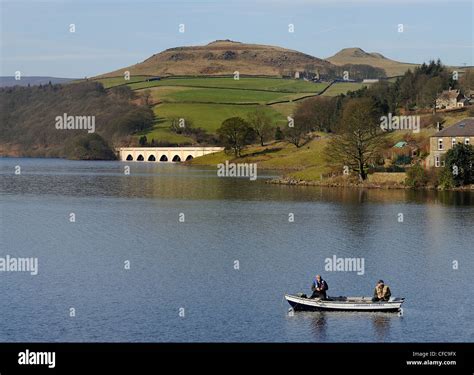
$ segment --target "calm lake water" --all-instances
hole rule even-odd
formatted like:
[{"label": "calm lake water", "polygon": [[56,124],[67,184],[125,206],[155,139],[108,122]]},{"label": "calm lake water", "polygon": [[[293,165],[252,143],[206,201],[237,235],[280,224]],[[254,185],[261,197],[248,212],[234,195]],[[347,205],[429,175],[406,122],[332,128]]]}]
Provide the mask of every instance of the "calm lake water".
[{"label": "calm lake water", "polygon": [[[0,272],[0,341],[199,342],[222,341],[245,342],[377,342],[474,341],[474,301],[472,292],[474,281],[474,193],[365,190],[267,185],[261,172],[257,181],[216,177],[216,170],[167,164],[70,161],[46,159],[0,159],[1,181],[1,257],[38,257],[39,275],[19,272]],[[394,296],[405,297],[404,315],[376,313],[288,313],[289,305],[282,298],[286,292],[308,292],[315,273],[321,273],[329,285],[329,295],[371,295],[376,280],[383,278]],[[353,272],[328,272],[324,270],[325,259],[332,256],[365,258],[364,275]],[[125,164],[131,167],[131,175],[123,174]],[[21,166],[21,175],[14,175],[16,165]],[[70,213],[75,213],[75,223],[70,222]],[[289,213],[294,213],[294,223],[288,220]],[[453,260],[459,263],[458,269],[453,269]],[[124,267],[126,261],[130,261],[130,270]],[[71,308],[75,309],[75,317],[70,317]],[[182,212],[185,222],[178,221]],[[402,212],[403,222],[397,221]]]}]

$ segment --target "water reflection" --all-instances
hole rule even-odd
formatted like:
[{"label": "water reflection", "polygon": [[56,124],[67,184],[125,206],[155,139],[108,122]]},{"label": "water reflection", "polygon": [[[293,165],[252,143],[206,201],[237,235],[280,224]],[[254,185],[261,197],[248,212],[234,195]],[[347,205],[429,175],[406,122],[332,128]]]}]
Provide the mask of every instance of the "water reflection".
[{"label": "water reflection", "polygon": [[374,329],[375,336],[378,342],[379,341],[386,341],[389,335],[390,328],[392,316],[390,314],[384,313],[375,313],[372,318],[372,321]]},{"label": "water reflection", "polygon": [[316,340],[316,342],[325,342],[327,338],[327,320],[326,316],[324,312],[313,312],[311,318],[310,322],[311,328],[311,330]]},{"label": "water reflection", "polygon": [[[217,178],[216,169],[211,167],[192,167],[183,165],[111,162],[83,162],[49,159],[43,159],[39,164],[37,159],[17,159],[3,158],[0,164],[0,175],[2,175],[2,192],[9,194],[51,194],[67,196],[101,196],[203,200],[201,199],[218,200],[271,201],[320,201],[356,205],[361,208],[367,203],[389,202],[394,203],[427,203],[463,206],[474,205],[474,190],[461,192],[457,191],[442,192],[436,191],[415,191],[403,189],[372,189],[332,188],[309,186],[292,186],[268,184],[268,179],[277,175],[279,172],[261,171],[257,182],[246,179]],[[12,168],[17,164],[22,165],[22,184],[18,184],[18,180],[12,172]],[[130,165],[130,174],[124,174],[125,165]],[[81,183],[76,183],[80,177]]]},{"label": "water reflection", "polygon": [[[7,340],[26,341],[54,340],[75,341],[238,341],[395,342],[414,341],[465,341],[470,339],[474,299],[465,299],[465,293],[472,285],[472,269],[462,265],[474,264],[474,254],[468,245],[474,241],[474,192],[454,192],[304,187],[267,184],[262,180],[216,178],[216,169],[192,168],[180,165],[152,165],[134,163],[128,176],[124,174],[124,162],[75,162],[59,160],[9,159],[0,162],[1,222],[0,236],[3,247],[13,254],[36,255],[41,261],[40,275],[33,280],[14,273],[2,279],[2,297],[10,303],[1,305],[0,332],[9,332]],[[281,295],[308,287],[308,279],[320,271],[328,281],[333,295],[370,295],[378,278],[387,280],[395,294],[405,297],[412,313],[401,324],[397,314],[343,313],[334,312],[298,313],[282,322]],[[74,331],[58,314],[42,314],[42,324],[37,324],[38,313],[50,310],[51,298],[69,300],[86,308],[83,329]],[[324,273],[325,257],[364,257],[366,273],[344,272]],[[190,306],[193,318],[177,323],[174,306],[180,306],[183,300]],[[457,318],[438,324],[440,316],[449,316],[453,306],[459,306]],[[125,259],[131,259],[133,272],[115,272]],[[440,305],[437,289],[441,281],[449,291]],[[68,212],[78,212],[79,225],[71,225],[67,218]],[[236,258],[244,266],[230,278],[229,272]],[[229,286],[236,286],[234,293],[224,304],[221,295],[228,295]],[[288,226],[287,212],[296,212],[296,222]],[[179,212],[186,212],[186,224],[177,225]],[[14,176],[15,165],[22,165],[22,176]],[[450,267],[455,258],[461,266],[455,271]],[[397,222],[398,213],[404,213],[404,223]],[[24,329],[27,321],[35,329]],[[420,290],[426,291],[420,299]]]}]

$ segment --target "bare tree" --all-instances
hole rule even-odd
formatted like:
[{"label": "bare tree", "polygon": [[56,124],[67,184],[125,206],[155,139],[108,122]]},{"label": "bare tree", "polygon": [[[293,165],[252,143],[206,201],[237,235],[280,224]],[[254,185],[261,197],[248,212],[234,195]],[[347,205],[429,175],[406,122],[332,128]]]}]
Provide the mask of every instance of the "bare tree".
[{"label": "bare tree", "polygon": [[341,167],[346,166],[357,173],[360,181],[366,180],[368,165],[373,162],[380,151],[383,144],[383,140],[385,133],[380,129],[378,116],[373,101],[369,98],[357,98],[349,101],[344,107],[339,132],[332,138],[327,147],[326,154],[329,162],[338,163]]},{"label": "bare tree", "polygon": [[263,107],[258,107],[253,111],[248,114],[247,120],[253,130],[261,145],[264,146],[264,142],[268,139],[271,133],[272,127],[272,120],[268,113],[264,109]]}]

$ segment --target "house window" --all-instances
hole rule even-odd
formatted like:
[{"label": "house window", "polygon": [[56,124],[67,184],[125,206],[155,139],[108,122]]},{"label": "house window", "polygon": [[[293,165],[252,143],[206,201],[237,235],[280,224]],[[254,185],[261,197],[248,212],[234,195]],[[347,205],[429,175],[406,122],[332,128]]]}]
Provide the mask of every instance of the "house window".
[{"label": "house window", "polygon": [[437,155],[435,157],[435,167],[440,167],[440,157],[441,156]]},{"label": "house window", "polygon": [[456,144],[456,138],[452,138],[452,146],[453,148]]},{"label": "house window", "polygon": [[438,139],[438,150],[443,150],[443,139],[439,138],[441,139]]},{"label": "house window", "polygon": [[470,138],[465,138],[464,143],[465,145],[469,145],[470,143]]}]

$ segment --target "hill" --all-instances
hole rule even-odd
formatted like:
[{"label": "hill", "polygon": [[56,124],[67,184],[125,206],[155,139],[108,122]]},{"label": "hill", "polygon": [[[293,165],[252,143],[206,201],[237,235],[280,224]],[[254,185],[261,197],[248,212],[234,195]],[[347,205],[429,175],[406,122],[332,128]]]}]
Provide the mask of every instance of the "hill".
[{"label": "hill", "polygon": [[46,85],[50,83],[55,84],[66,83],[75,80],[71,78],[63,78],[43,76],[33,76],[23,77],[22,76],[20,80],[16,80],[14,76],[0,76],[0,87],[23,86],[29,86]]},{"label": "hill", "polygon": [[238,71],[240,75],[260,75],[275,76],[292,75],[294,71],[317,70],[322,74],[327,73],[333,65],[329,62],[297,51],[274,46],[242,43],[228,40],[217,40],[206,45],[171,48],[152,56],[140,63],[105,74],[101,77],[122,76],[124,71],[130,71],[131,75],[150,75],[169,76],[192,75],[228,75]]},{"label": "hill", "polygon": [[414,69],[418,64],[413,64],[395,61],[388,58],[379,53],[369,53],[360,48],[345,48],[334,55],[326,59],[328,61],[335,65],[340,66],[348,64],[365,65],[369,65],[373,67],[384,69],[388,77],[402,75],[409,69]]},{"label": "hill", "polygon": [[[134,94],[129,88],[122,88],[106,91],[101,84],[94,82],[83,82],[74,84],[0,88],[0,156],[53,157],[66,157],[72,159],[113,159],[115,156],[111,148],[127,139],[130,134],[143,130],[152,125],[153,114],[150,108],[134,104]],[[58,125],[63,117],[67,117],[67,126]]]}]

